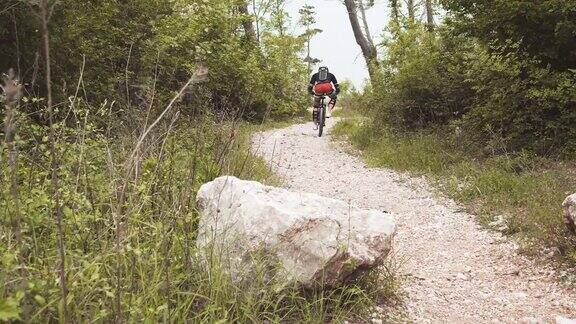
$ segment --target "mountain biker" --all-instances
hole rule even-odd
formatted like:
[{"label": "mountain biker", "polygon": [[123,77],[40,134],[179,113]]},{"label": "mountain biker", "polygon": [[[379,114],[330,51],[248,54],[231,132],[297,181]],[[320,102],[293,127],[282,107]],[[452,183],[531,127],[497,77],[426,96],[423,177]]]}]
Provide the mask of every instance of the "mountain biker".
[{"label": "mountain biker", "polygon": [[340,87],[336,78],[334,74],[330,73],[328,67],[323,66],[319,68],[318,72],[313,75],[311,79],[309,84],[308,89],[309,94],[314,96],[313,105],[315,109],[320,107],[321,103],[321,96],[327,95],[331,99],[328,105],[329,110],[328,119],[331,111],[336,104],[337,96],[340,92]]}]

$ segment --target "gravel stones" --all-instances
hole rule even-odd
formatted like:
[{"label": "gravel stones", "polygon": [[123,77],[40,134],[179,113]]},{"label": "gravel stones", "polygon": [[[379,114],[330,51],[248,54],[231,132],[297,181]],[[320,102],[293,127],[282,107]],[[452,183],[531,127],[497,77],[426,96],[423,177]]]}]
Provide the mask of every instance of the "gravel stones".
[{"label": "gravel stones", "polygon": [[[518,254],[518,245],[496,232],[484,230],[477,224],[473,215],[465,213],[454,201],[440,197],[423,178],[415,178],[387,169],[367,168],[361,159],[343,152],[345,143],[333,143],[329,135],[329,129],[338,119],[333,117],[327,122],[328,136],[320,138],[315,136],[312,123],[296,125],[284,129],[267,131],[253,136],[254,151],[264,157],[284,179],[285,185],[296,190],[312,192],[346,201],[363,208],[389,211],[395,215],[398,228],[394,244],[394,253],[401,261],[404,277],[403,288],[407,294],[406,303],[411,321],[419,323],[517,323],[524,319],[531,318],[540,320],[544,323],[554,323],[557,316],[576,319],[576,294],[571,288],[557,282],[557,277],[547,275],[549,270]],[[459,273],[465,275],[470,280],[446,280]]]}]

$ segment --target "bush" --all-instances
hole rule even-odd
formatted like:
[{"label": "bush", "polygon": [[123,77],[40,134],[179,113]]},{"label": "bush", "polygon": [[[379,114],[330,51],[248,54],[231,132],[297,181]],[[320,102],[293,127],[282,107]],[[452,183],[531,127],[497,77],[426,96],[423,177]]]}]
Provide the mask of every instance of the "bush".
[{"label": "bush", "polygon": [[565,153],[576,152],[576,147],[573,143],[576,139],[576,130],[573,126],[576,122],[576,75],[572,72],[555,72],[547,68],[539,67],[538,62],[522,55],[512,54],[492,54],[482,51],[475,54],[475,59],[469,65],[467,76],[475,92],[474,102],[469,111],[462,119],[462,127],[477,141],[487,146],[495,139],[501,142],[501,149],[514,151],[529,149],[540,154]]},{"label": "bush", "polygon": [[461,135],[490,154],[527,149],[542,155],[553,154],[568,156],[576,151],[576,130],[573,126],[576,122],[576,73],[571,70],[562,72],[556,71],[522,52],[519,44],[509,44],[498,50],[494,47],[489,48],[474,39],[457,34],[455,30],[448,26],[435,33],[431,33],[420,27],[397,31],[387,45],[386,68],[383,81],[365,92],[377,129],[391,128],[395,131],[410,132],[418,130],[441,128],[452,134],[458,128],[463,131]]},{"label": "bush", "polygon": [[389,126],[396,130],[405,131],[411,131],[448,125],[452,120],[460,118],[466,111],[470,104],[473,92],[464,73],[466,67],[461,64],[468,59],[463,53],[473,47],[469,40],[462,39],[449,42],[439,34],[431,33],[421,26],[415,26],[411,29],[394,31],[392,38],[387,41],[387,55],[385,59],[386,66],[382,81],[378,82],[370,91],[366,93],[368,98],[372,98],[372,109],[378,128]]},{"label": "bush", "polygon": [[[576,43],[574,39],[576,32],[576,5],[573,1],[557,0],[530,1],[525,0],[440,0],[447,10],[447,22],[455,29],[455,33],[478,39],[482,43],[489,46],[494,52],[504,54],[522,52],[535,59],[539,62],[540,67],[550,67],[555,71],[562,72],[576,65]],[[502,48],[511,44],[517,44],[517,47]]]}]

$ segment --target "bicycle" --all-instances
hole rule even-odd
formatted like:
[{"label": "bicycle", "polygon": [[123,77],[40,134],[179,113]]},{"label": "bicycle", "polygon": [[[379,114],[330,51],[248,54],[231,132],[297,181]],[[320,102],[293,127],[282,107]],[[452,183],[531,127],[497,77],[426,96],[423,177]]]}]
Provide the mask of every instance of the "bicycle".
[{"label": "bicycle", "polygon": [[325,125],[326,115],[326,105],[325,103],[326,95],[315,95],[320,98],[320,103],[319,107],[314,107],[313,110],[313,120],[319,133],[318,137],[321,137],[323,133],[323,129]]}]

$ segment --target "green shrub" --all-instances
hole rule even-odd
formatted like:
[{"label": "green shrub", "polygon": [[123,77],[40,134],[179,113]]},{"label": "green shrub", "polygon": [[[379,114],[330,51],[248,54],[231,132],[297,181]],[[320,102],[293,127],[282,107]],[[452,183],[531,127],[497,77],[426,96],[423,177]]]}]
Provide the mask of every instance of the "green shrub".
[{"label": "green shrub", "polygon": [[[364,98],[368,103],[362,105],[372,107],[369,113],[373,118],[376,131],[389,128],[397,132],[427,131],[441,129],[450,134],[461,132],[461,139],[473,145],[475,150],[484,150],[486,154],[498,154],[526,150],[542,155],[570,156],[576,153],[576,130],[573,126],[576,122],[576,72],[562,66],[559,53],[549,54],[548,58],[554,57],[557,65],[547,64],[543,57],[534,53],[524,39],[519,39],[520,30],[511,30],[517,37],[502,39],[500,34],[478,36],[463,13],[478,15],[477,19],[491,19],[473,6],[467,7],[460,0],[449,1],[454,8],[461,6],[468,8],[471,12],[464,11],[448,19],[448,23],[439,27],[436,32],[429,32],[423,26],[416,24],[405,29],[393,28],[386,42],[383,79],[364,92]],[[570,8],[563,11],[550,1],[544,7],[551,9],[551,13],[536,12],[535,16],[550,15],[562,21],[571,13],[576,15]],[[520,5],[520,1],[497,2],[497,6],[509,8]],[[557,34],[554,41],[560,47],[571,46]],[[481,20],[488,26],[493,26],[491,21]],[[538,26],[549,23],[538,20]]]},{"label": "green shrub", "polygon": [[[573,40],[576,33],[576,5],[573,1],[557,0],[531,1],[521,0],[440,0],[447,10],[448,24],[454,27],[456,34],[477,38],[483,43],[494,47],[496,53],[517,53],[517,49],[540,62],[542,67],[550,66],[554,71],[564,71],[568,68],[574,67],[576,63],[576,44]],[[502,50],[502,46],[506,46],[511,43],[518,44],[518,48],[512,47]]]},{"label": "green shrub", "polygon": [[462,53],[471,48],[472,44],[466,38],[449,42],[438,34],[429,32],[422,26],[416,26],[411,29],[395,31],[392,38],[386,42],[387,50],[385,60],[385,72],[382,80],[367,93],[367,97],[372,99],[374,109],[372,109],[378,127],[384,127],[388,126],[403,131],[414,131],[420,129],[447,125],[451,121],[460,117],[466,112],[472,91],[464,73],[466,67],[461,66],[465,59]]},{"label": "green shrub", "polygon": [[499,148],[514,151],[528,149],[543,155],[554,153],[568,154],[575,151],[576,130],[573,126],[576,122],[576,74],[569,72],[554,72],[547,68],[539,68],[537,62],[526,57],[511,54],[503,55],[479,52],[469,66],[468,78],[475,92],[475,100],[469,111],[462,119],[462,127],[475,140],[488,147],[495,140],[501,142]]}]

